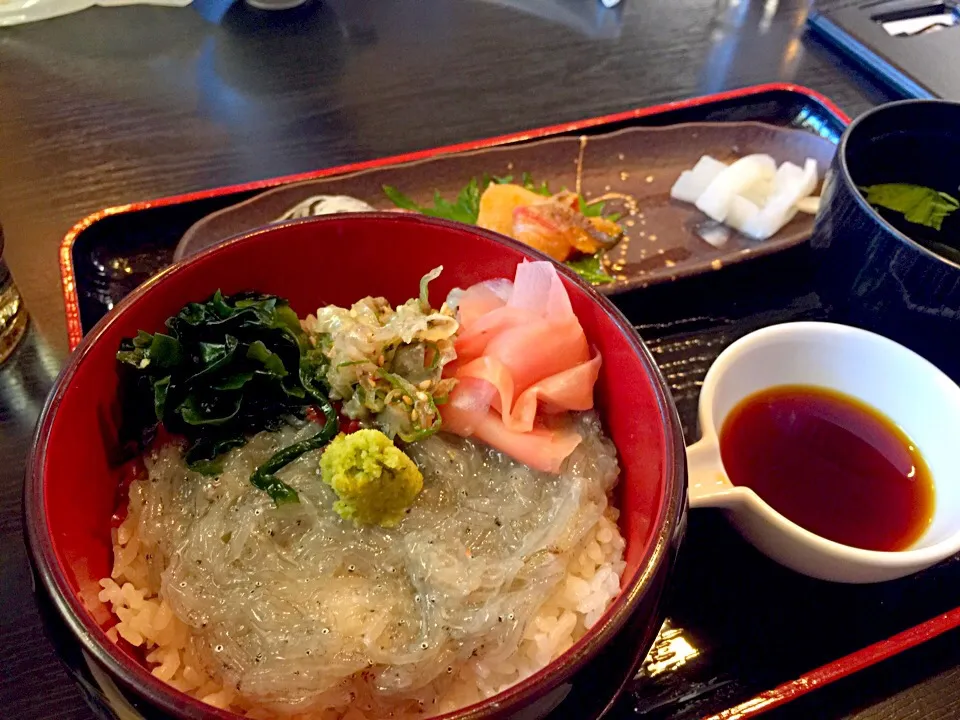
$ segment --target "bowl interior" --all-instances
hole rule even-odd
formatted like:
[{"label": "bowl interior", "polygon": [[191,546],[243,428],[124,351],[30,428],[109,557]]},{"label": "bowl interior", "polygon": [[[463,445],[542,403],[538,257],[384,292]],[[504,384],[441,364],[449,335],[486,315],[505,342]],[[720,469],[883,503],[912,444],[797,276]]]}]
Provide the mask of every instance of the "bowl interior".
[{"label": "bowl interior", "polygon": [[[120,416],[115,351],[121,339],[141,329],[155,331],[187,301],[203,300],[218,288],[227,294],[250,288],[287,297],[301,317],[327,302],[346,306],[366,295],[383,295],[395,304],[417,294],[419,278],[438,264],[445,266],[442,276],[429,287],[436,303],[452,288],[492,278],[513,276],[517,263],[533,256],[516,245],[466,227],[412,217],[373,216],[331,217],[263,230],[205,253],[145,284],[98,325],[69,360],[40,423],[27,489],[33,550],[42,574],[47,573],[77,624],[124,667],[134,655],[111,644],[102,631],[112,623],[108,609],[98,600],[99,580],[111,572],[110,518],[118,503],[118,485],[122,464],[117,439]],[[620,524],[628,543],[623,588],[632,588],[640,580],[669,495],[679,481],[673,458],[679,433],[654,366],[628,324],[568,272],[562,277],[589,341],[604,357],[596,396],[605,427],[618,449],[622,472],[619,490]]]}]

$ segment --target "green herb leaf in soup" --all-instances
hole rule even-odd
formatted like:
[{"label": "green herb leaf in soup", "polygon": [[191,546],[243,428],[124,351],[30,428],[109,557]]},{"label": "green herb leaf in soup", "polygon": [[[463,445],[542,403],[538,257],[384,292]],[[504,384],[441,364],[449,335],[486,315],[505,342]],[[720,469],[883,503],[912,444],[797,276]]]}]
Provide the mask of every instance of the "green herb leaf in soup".
[{"label": "green herb leaf in soup", "polygon": [[958,200],[948,194],[927,187],[909,184],[889,183],[860,188],[865,195],[867,202],[874,206],[903,214],[905,221],[939,230],[944,220],[960,206]]}]

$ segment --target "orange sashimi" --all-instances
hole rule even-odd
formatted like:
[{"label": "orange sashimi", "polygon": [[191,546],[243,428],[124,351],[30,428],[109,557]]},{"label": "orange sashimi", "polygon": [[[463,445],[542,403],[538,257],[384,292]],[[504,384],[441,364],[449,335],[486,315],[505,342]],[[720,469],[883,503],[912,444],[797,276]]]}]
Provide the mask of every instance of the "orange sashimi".
[{"label": "orange sashimi", "polygon": [[571,318],[576,319],[567,293],[553,265],[546,262],[523,262],[517,268],[514,283],[509,296],[508,306],[532,312],[545,319],[557,321]]},{"label": "orange sashimi", "polygon": [[442,412],[445,429],[466,436],[475,436],[530,466],[555,472],[580,440],[574,431],[545,427],[541,419],[571,411],[584,411],[593,408],[593,392],[602,360],[597,354],[592,360],[588,342],[552,262],[535,262],[519,264],[512,289],[499,286],[497,293],[476,285],[461,294],[458,309],[461,331],[456,342],[457,362],[447,366],[444,373],[459,380]]},{"label": "orange sashimi", "polygon": [[461,324],[471,326],[480,318],[495,310],[503,307],[507,301],[497,293],[489,283],[478,283],[462,293],[459,299],[457,307],[458,314]]},{"label": "orange sashimi", "polygon": [[513,236],[514,212],[518,208],[542,202],[547,198],[519,185],[507,183],[491,183],[483,192],[480,198],[476,224],[480,227],[492,230],[508,236]]},{"label": "orange sashimi", "polygon": [[496,359],[506,367],[512,376],[516,393],[521,392],[538,381],[589,360],[589,350],[584,333],[578,322],[574,319],[562,322],[541,321],[504,330],[489,341],[482,356]]},{"label": "orange sashimi", "polygon": [[568,369],[545,378],[531,386],[521,393],[514,404],[514,409],[531,401],[545,414],[555,414],[565,411],[584,411],[594,408],[593,390],[598,378],[602,360],[598,353],[591,359]]},{"label": "orange sashimi", "polygon": [[489,342],[503,332],[512,328],[519,327],[535,322],[539,319],[536,314],[526,310],[508,306],[504,306],[485,314],[466,328],[461,321],[461,330],[455,341],[455,347],[460,363],[477,358],[484,353]]},{"label": "orange sashimi", "polygon": [[495,357],[483,356],[461,367],[456,374],[459,384],[451,400],[452,404],[462,409],[485,410],[489,407],[500,413],[505,426],[512,431],[529,433],[534,427],[538,409],[545,414],[555,414],[570,410],[579,411],[587,410],[593,407],[593,389],[601,364],[601,359],[599,355],[592,359],[546,377],[515,395],[515,382],[509,368]]}]

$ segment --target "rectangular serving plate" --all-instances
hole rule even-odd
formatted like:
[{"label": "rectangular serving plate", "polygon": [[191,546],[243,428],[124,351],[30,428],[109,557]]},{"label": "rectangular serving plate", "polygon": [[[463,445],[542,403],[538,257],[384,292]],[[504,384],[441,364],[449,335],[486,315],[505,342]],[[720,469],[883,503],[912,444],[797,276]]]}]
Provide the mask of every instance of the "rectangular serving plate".
[{"label": "rectangular serving plate", "polygon": [[754,87],[511,134],[305,173],[108,208],[84,218],[68,232],[59,250],[70,347],[75,347],[88,329],[130,290],[169,263],[175,246],[193,223],[217,211],[239,203],[271,188],[309,180],[328,179],[374,170],[389,170],[396,166],[454,154],[480,151],[563,136],[604,134],[639,126],[655,127],[694,122],[760,121],[805,130],[836,142],[848,119],[832,102],[812,91],[793,85],[775,84]]},{"label": "rectangular serving plate", "polygon": [[[681,720],[752,717],[915,646],[960,625],[960,610],[941,598],[955,597],[960,584],[950,562],[903,581],[873,587],[832,585],[797,576],[772,564],[740,540],[713,510],[691,513],[689,538],[682,551],[666,623],[641,672],[612,715]],[[807,88],[774,83],[513,134],[311,172],[105,209],[83,219],[65,236],[59,252],[71,350],[102,315],[147,276],[167,265],[181,236],[198,219],[279,185],[345,174],[456,153],[573,134],[603,133],[639,125],[660,126],[686,122],[755,120],[805,129],[836,141],[848,119],[831,101]],[[776,322],[827,318],[813,284],[805,245],[713,273],[618,296],[616,302],[636,324],[672,386],[689,443],[697,438],[696,402],[705,370],[724,347],[747,332]],[[110,250],[119,246],[143,259],[145,271],[93,289],[83,268],[110,262]]]}]

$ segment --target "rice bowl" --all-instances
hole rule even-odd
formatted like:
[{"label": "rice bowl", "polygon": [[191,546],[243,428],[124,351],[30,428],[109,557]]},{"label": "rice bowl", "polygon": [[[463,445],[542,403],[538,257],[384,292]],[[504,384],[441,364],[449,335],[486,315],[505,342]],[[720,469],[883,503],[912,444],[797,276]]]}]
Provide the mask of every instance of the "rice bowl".
[{"label": "rice bowl", "polygon": [[[66,595],[60,607],[67,621],[76,627],[76,603],[89,615],[79,618],[82,625],[97,625],[97,658],[115,675],[165,709],[175,708],[181,717],[198,717],[202,706],[180,701],[173,705],[163,703],[165,693],[154,681],[161,680],[214,707],[230,707],[251,717],[273,717],[348,718],[381,717],[393,712],[398,716],[430,716],[469,707],[469,717],[491,716],[522,704],[552,688],[586,660],[630,618],[626,606],[638,607],[643,594],[644,567],[652,560],[658,568],[667,569],[671,547],[682,528],[683,494],[674,486],[676,470],[682,471],[682,454],[676,422],[660,380],[650,385],[653,391],[639,401],[662,418],[654,427],[631,428],[625,418],[610,425],[610,434],[625,467],[625,480],[631,489],[626,516],[621,518],[606,494],[617,483],[616,461],[612,445],[601,436],[607,422],[588,412],[576,414],[575,422],[585,441],[569,458],[564,469],[554,475],[519,464],[509,457],[496,457],[476,439],[442,433],[403,447],[424,473],[424,491],[400,525],[406,527],[404,538],[417,537],[426,543],[443,540],[439,537],[428,538],[422,532],[443,525],[434,511],[441,505],[458,508],[459,531],[470,530],[465,521],[467,506],[450,500],[452,487],[442,490],[450,475],[441,471],[442,465],[456,455],[456,466],[464,468],[457,482],[470,484],[471,503],[497,499],[505,509],[523,504],[515,497],[495,498],[503,492],[505,476],[513,477],[513,489],[528,500],[535,511],[527,517],[538,518],[527,529],[544,531],[542,547],[551,546],[551,561],[536,568],[541,572],[536,583],[529,580],[510,585],[524,569],[524,562],[514,563],[513,578],[499,580],[518,604],[470,605],[471,612],[457,616],[457,610],[440,591],[455,582],[438,578],[436,563],[425,574],[431,578],[418,586],[425,593],[406,592],[375,576],[389,565],[408,569],[419,562],[429,564],[430,552],[410,541],[398,542],[398,529],[358,527],[328,514],[340,533],[337,542],[344,557],[343,547],[377,547],[376,557],[388,556],[391,549],[396,553],[375,572],[364,570],[360,561],[348,564],[345,560],[322,582],[316,577],[313,590],[307,578],[295,597],[314,598],[327,591],[344,593],[344,588],[353,588],[350,602],[326,603],[319,616],[303,610],[303,622],[316,628],[316,642],[307,639],[306,626],[289,625],[285,639],[304,653],[281,674],[288,684],[296,672],[311,689],[311,701],[298,716],[294,697],[270,690],[271,674],[262,672],[263,690],[252,692],[254,672],[248,677],[238,698],[236,683],[222,683],[223,678],[209,672],[210,660],[198,661],[190,637],[201,625],[190,613],[188,603],[171,588],[183,588],[185,594],[208,583],[209,577],[194,585],[200,563],[211,557],[209,552],[193,557],[188,545],[177,544],[200,528],[207,509],[192,519],[186,516],[201,505],[199,486],[180,483],[189,472],[183,468],[183,455],[162,450],[147,458],[148,472],[129,486],[129,512],[115,530],[110,550],[78,573],[76,563],[66,563],[80,589]],[[393,684],[416,692],[430,685],[423,697],[407,693],[400,705],[384,705],[382,697],[371,696],[357,680],[357,673],[343,671],[353,685],[333,684],[319,696],[315,689],[323,674],[317,670],[319,648],[328,640],[363,635],[376,637],[384,654],[398,651],[371,629],[385,616],[404,617],[397,607],[422,601],[440,606],[456,640],[451,644],[451,635],[432,635],[423,649],[428,656],[436,650],[437,656],[413,665],[419,671],[402,679],[382,658],[372,658],[368,671],[377,676],[377,688]],[[217,479],[220,497],[209,501],[212,508],[219,502],[255,511],[257,501],[244,481],[252,467],[283,445],[297,441],[307,430],[291,426],[284,430],[253,436],[246,446],[226,453],[224,469]],[[218,589],[218,597],[224,607],[229,605],[254,614],[265,626],[280,615],[276,598],[243,586],[245,578],[258,582],[250,571],[257,561],[244,555],[247,565]],[[277,475],[298,492],[302,500],[296,512],[286,510],[282,519],[294,524],[308,508],[329,507],[335,497],[327,486],[315,481],[316,456],[302,457]],[[581,312],[596,301],[567,277],[563,277],[587,334],[614,366],[641,358],[650,374],[653,365],[644,355],[629,357],[616,345],[624,340],[597,336],[595,323],[613,320],[607,309],[597,317]],[[491,554],[483,582],[489,582],[499,562],[509,566],[510,552],[519,552],[524,536],[505,516],[487,528],[474,524],[474,532],[485,531],[491,539],[487,547],[502,550],[504,555]],[[131,319],[107,333],[114,338],[133,332],[130,322],[158,326],[164,313],[171,313],[180,290],[164,300],[164,308]],[[189,510],[178,514],[185,519],[180,529],[166,534],[156,529],[170,519],[162,516],[172,494],[180,492],[193,499],[181,506]],[[358,227],[382,217],[312,221],[269,231],[301,234],[306,227]],[[550,495],[550,477],[567,478],[563,487],[571,488],[571,477],[584,484],[576,503],[564,510],[558,494]],[[328,546],[322,552],[319,547],[335,535],[332,523],[305,544],[310,545],[309,562],[322,566],[323,552],[336,555]],[[453,232],[446,223],[392,217],[388,222],[395,228],[436,226],[426,232]],[[228,641],[213,642],[217,634],[210,634],[207,651],[218,648],[235,663],[248,657],[249,646],[232,655]],[[605,367],[600,380],[601,418],[609,416],[610,376]],[[253,524],[253,532],[289,533],[291,528],[273,517],[274,525]],[[646,460],[623,455],[623,447],[639,447],[636,443],[650,443]],[[173,277],[223,251],[219,248],[176,269],[165,277]],[[276,654],[264,635],[264,668]],[[250,277],[219,282],[239,290],[237,283],[252,287]],[[40,438],[50,438],[49,408],[40,429]],[[133,669],[137,681],[129,682],[130,658],[139,656],[142,665]],[[334,605],[351,608],[351,612],[330,618],[328,611]],[[269,703],[249,702],[250,697],[277,699],[278,705],[268,708]],[[477,563],[484,559],[483,542],[473,546]],[[92,335],[96,340],[112,327],[107,321]],[[656,534],[666,532],[667,544],[650,544]],[[255,237],[233,243],[232,247],[257,245]],[[517,617],[522,606],[525,612],[522,624],[509,617],[513,608]],[[41,578],[52,577],[54,587],[58,587],[57,571],[46,576],[40,561]],[[467,280],[490,279],[489,271],[485,278],[458,270]],[[647,488],[635,484],[639,473],[650,480]],[[156,556],[165,558],[163,567],[149,567]],[[99,352],[106,373],[109,349]],[[162,288],[164,283],[157,283],[138,293],[148,296],[151,289]],[[449,655],[453,646],[468,656],[459,658]],[[92,601],[88,580],[95,578],[97,584]],[[92,352],[88,345],[78,353],[81,361]],[[115,611],[118,621],[105,618],[103,610]],[[503,242],[517,259],[526,255]],[[358,620],[359,611],[369,612],[370,621]],[[268,499],[262,513],[265,522],[270,516]],[[304,307],[303,300],[291,296],[293,306]],[[525,589],[529,596],[518,600],[517,588]],[[416,630],[418,639],[431,617],[427,611],[425,625]],[[58,402],[54,407],[61,413],[69,403]],[[455,534],[446,525],[443,536],[452,538]],[[401,639],[404,648],[409,647],[412,635]],[[450,551],[449,547],[436,550],[437,558]],[[396,629],[395,623],[386,620],[382,627]],[[352,623],[357,628],[349,633],[341,630]],[[253,595],[244,608],[243,593]],[[490,246],[504,241],[483,238]],[[413,676],[426,678],[418,688]],[[237,590],[236,598],[229,597],[229,587]],[[124,306],[110,319],[123,316]],[[268,269],[252,272],[267,277]],[[483,702],[496,694],[497,703]],[[395,290],[386,287],[386,294],[396,296]],[[637,502],[648,508],[639,514]],[[38,542],[31,529],[31,546]],[[401,550],[409,546],[410,551],[404,558]],[[524,556],[528,561],[532,556],[528,547]],[[469,575],[452,574],[460,581]],[[229,537],[221,544],[229,546],[233,539]],[[363,552],[357,549],[356,557],[363,560]],[[245,526],[241,523],[235,527],[243,533]],[[346,580],[331,583],[331,579],[341,577]],[[493,608],[502,606],[504,611],[498,614]],[[606,471],[595,472],[596,467],[607,467]],[[372,647],[369,642],[364,645],[368,654]],[[168,562],[176,555],[175,568]],[[290,294],[304,296],[303,289]],[[407,590],[412,587],[405,572]],[[47,471],[57,469],[46,462]],[[274,280],[268,291],[279,286]],[[468,284],[457,276],[457,284]],[[73,606],[64,613],[63,604]],[[146,667],[153,671],[144,678]],[[290,287],[301,287],[295,280]],[[103,500],[98,514],[102,518]],[[604,610],[612,599],[610,611]],[[590,465],[590,473],[581,469]]]}]

